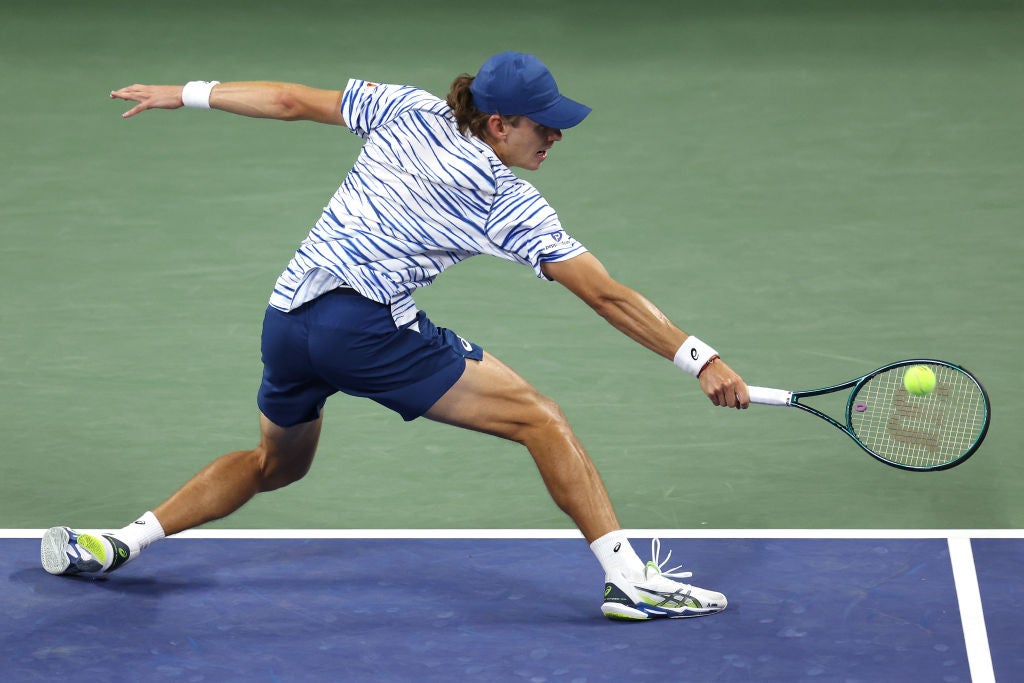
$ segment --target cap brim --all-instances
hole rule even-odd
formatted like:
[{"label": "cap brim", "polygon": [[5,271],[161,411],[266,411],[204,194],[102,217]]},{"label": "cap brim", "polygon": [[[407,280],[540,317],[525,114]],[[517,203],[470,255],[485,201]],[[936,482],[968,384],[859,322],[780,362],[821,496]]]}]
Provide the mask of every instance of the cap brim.
[{"label": "cap brim", "polygon": [[532,120],[547,127],[561,129],[573,127],[581,123],[592,110],[589,107],[564,96],[560,96],[559,100],[553,105],[537,112],[526,114]]}]

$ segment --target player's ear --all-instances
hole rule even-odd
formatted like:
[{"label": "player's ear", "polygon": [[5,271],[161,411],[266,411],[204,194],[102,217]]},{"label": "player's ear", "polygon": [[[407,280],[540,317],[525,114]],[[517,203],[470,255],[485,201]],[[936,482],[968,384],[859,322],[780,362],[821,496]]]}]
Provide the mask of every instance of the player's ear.
[{"label": "player's ear", "polygon": [[503,140],[507,135],[508,123],[500,114],[491,114],[487,120],[487,124],[486,129],[489,137],[494,140]]}]

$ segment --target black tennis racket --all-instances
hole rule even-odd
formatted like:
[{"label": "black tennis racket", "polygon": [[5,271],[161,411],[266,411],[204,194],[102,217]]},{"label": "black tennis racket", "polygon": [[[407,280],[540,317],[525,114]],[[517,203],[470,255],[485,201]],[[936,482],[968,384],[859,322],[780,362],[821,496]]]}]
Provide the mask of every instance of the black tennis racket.
[{"label": "black tennis racket", "polygon": [[[948,469],[962,463],[975,452],[985,437],[991,420],[991,409],[988,395],[978,379],[965,369],[947,362],[931,359],[912,359],[891,363],[855,379],[836,385],[808,391],[794,391],[748,386],[751,403],[795,407],[820,417],[847,434],[866,452],[885,464],[911,471],[928,471]],[[851,388],[845,411],[845,424],[800,401]],[[907,369],[919,365],[927,366],[935,375],[935,388],[926,395],[912,394],[905,388],[903,378]]]}]

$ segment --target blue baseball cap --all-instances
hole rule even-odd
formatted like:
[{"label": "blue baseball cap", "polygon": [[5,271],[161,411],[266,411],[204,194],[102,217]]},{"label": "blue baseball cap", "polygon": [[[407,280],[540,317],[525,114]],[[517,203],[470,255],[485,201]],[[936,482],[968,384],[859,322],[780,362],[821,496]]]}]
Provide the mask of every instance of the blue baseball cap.
[{"label": "blue baseball cap", "polygon": [[561,94],[549,69],[535,56],[530,54],[508,51],[493,56],[483,64],[470,86],[474,106],[485,113],[509,116],[524,115],[544,126],[560,129],[573,127],[581,122],[591,112],[590,108]]}]

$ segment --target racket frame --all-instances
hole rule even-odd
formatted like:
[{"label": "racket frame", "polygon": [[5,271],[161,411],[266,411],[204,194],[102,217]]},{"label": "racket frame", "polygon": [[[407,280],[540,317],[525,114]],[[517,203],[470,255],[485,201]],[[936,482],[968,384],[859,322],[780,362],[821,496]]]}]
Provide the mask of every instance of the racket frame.
[{"label": "racket frame", "polygon": [[[986,436],[991,420],[991,404],[986,390],[976,376],[961,366],[945,361],[927,358],[901,360],[887,364],[857,378],[834,385],[812,390],[781,392],[783,391],[754,386],[754,393],[763,396],[773,395],[773,400],[760,400],[755,402],[773,405],[785,405],[798,408],[819,417],[843,432],[868,454],[886,465],[909,471],[938,471],[948,469],[960,464],[969,458],[978,448]],[[852,427],[852,413],[856,404],[854,400],[862,386],[875,376],[898,367],[907,367],[921,364],[932,364],[944,366],[963,373],[972,380],[981,392],[985,408],[985,421],[978,435],[969,449],[957,458],[949,462],[927,466],[917,466],[894,462],[875,452],[858,438]],[[830,415],[809,405],[800,402],[800,399],[816,397],[837,392],[845,389],[852,389],[849,394],[845,411],[846,424],[842,423]],[[780,399],[785,392],[790,395],[784,404]]]}]

